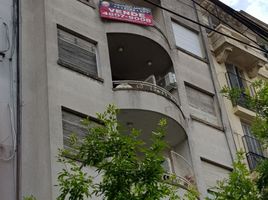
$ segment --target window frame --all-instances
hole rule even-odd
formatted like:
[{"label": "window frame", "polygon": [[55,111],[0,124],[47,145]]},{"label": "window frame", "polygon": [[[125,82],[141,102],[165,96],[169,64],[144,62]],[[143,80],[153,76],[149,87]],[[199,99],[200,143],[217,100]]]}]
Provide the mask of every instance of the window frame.
[{"label": "window frame", "polygon": [[[100,76],[99,78],[100,70],[100,60],[98,47],[98,43],[95,41],[85,36],[67,28],[61,25],[57,24],[57,39],[58,51],[58,55],[57,64],[68,69],[96,80],[103,83],[104,81]],[[84,71],[79,69],[78,67],[73,64],[63,60],[59,57],[59,50],[60,48],[59,43],[59,39],[58,32],[59,30],[67,33],[74,36],[75,37],[83,40],[94,45],[95,54],[96,60],[96,75],[94,74],[88,73]],[[77,46],[82,49],[84,48]],[[73,45],[76,45],[74,44],[70,43]]]},{"label": "window frame", "polygon": [[[200,60],[204,62],[207,62],[207,59],[205,53],[204,44],[203,44],[200,32],[177,21],[178,20],[171,19],[171,27],[175,43],[177,49],[178,49]],[[197,37],[200,50],[201,55],[199,55],[189,50],[184,47],[178,45],[176,39],[174,28],[174,24],[180,26],[185,29],[189,31],[190,32],[194,33]]]}]

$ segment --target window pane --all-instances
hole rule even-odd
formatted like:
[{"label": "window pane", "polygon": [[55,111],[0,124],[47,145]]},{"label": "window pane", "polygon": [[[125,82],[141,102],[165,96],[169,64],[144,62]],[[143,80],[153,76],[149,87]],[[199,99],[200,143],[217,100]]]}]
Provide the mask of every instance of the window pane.
[{"label": "window pane", "polygon": [[198,34],[178,24],[173,22],[172,25],[176,43],[177,46],[182,48],[200,57],[203,57],[203,54],[200,39]]}]

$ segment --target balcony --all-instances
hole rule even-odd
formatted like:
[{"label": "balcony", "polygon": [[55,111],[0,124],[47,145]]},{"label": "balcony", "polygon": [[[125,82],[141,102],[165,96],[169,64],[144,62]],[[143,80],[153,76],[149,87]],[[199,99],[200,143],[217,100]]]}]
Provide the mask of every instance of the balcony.
[{"label": "balcony", "polygon": [[113,85],[114,91],[123,90],[131,90],[144,91],[154,93],[158,95],[160,95],[166,98],[172,102],[179,108],[180,108],[178,101],[170,92],[163,88],[155,84],[147,82],[142,81],[128,80],[123,80],[121,81],[113,81]]},{"label": "balcony", "polygon": [[[217,62],[221,64],[227,61],[235,64],[239,66],[245,70],[250,78],[256,77],[260,68],[266,65],[267,60],[262,52],[253,48],[243,44],[228,37],[213,32],[208,35],[211,41],[212,46],[212,50],[214,51],[217,61]],[[252,45],[248,39],[229,28],[221,24],[217,26],[216,30],[223,33]]]},{"label": "balcony", "polygon": [[[242,93],[240,97],[236,100],[232,102],[232,103],[234,107],[234,113],[240,117],[249,121],[252,121],[256,115],[254,109],[251,107],[250,106],[247,101],[247,95],[246,93]],[[228,85],[231,88],[236,88],[242,90],[249,90],[249,94],[253,96],[255,93],[255,89],[250,85],[253,84],[249,81],[236,74],[229,72],[228,71],[225,75]]]},{"label": "balcony", "polygon": [[176,79],[171,58],[168,51],[159,43],[151,39],[141,35],[126,33],[108,33],[107,35],[110,58],[112,78],[115,103],[117,104],[120,109],[134,109],[151,111],[164,114],[171,118],[176,119],[179,123],[184,124],[184,116],[180,108]]},{"label": "balcony", "polygon": [[250,170],[254,170],[258,164],[261,160],[265,159],[260,142],[254,137],[247,135],[245,135],[242,137],[244,146],[246,153],[246,157],[248,162],[249,168]]}]

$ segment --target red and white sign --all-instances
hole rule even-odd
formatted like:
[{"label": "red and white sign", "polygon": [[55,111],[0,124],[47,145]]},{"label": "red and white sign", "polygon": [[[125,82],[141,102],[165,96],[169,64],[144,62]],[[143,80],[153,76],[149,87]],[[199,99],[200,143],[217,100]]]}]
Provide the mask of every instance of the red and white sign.
[{"label": "red and white sign", "polygon": [[100,15],[102,18],[127,22],[132,23],[139,24],[147,26],[153,26],[153,18],[152,13],[150,8],[139,7],[126,5],[124,4],[120,4],[107,1],[101,1],[100,4],[99,9]]}]

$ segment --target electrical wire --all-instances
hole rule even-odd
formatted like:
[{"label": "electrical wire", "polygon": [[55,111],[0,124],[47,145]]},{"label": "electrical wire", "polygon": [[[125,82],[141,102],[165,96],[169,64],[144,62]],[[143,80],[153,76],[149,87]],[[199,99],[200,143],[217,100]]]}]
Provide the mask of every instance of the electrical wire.
[{"label": "electrical wire", "polygon": [[218,0],[208,0],[211,2],[215,5],[219,6],[222,9],[231,16],[233,17],[246,26],[255,33],[263,39],[268,42],[268,33],[267,29],[264,28],[251,20],[245,16]]},{"label": "electrical wire", "polygon": [[[235,31],[245,37],[249,40],[251,41],[259,46],[260,46],[260,44],[243,33],[231,25],[227,23],[227,22],[223,20],[218,16],[213,13],[199,3],[194,0],[190,0],[201,8],[203,9],[211,15],[215,17],[221,22],[222,22],[226,25],[228,26]],[[217,12],[218,14],[218,10],[216,7]]]},{"label": "electrical wire", "polygon": [[208,29],[209,30],[210,30],[217,33],[234,40],[245,45],[253,48],[263,52],[266,53],[268,53],[268,51],[262,48],[257,47],[253,45],[249,44],[248,43],[238,39],[229,35],[216,30],[206,25],[204,25],[191,19],[177,13],[169,9],[159,5],[155,3],[148,0],[143,0],[146,2],[159,8],[168,12],[177,16],[193,23]]}]

